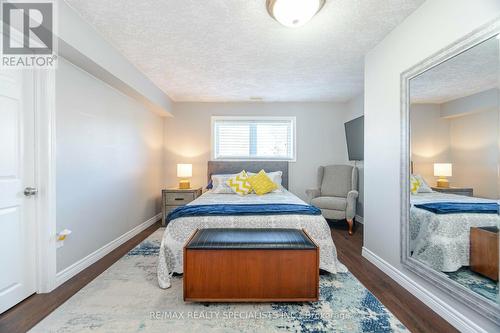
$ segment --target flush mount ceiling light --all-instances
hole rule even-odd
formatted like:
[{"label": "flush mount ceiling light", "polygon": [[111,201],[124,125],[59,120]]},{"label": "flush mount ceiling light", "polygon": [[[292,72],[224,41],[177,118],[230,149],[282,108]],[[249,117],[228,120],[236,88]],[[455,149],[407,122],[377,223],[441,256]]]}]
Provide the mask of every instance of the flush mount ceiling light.
[{"label": "flush mount ceiling light", "polygon": [[325,3],[325,0],[267,0],[266,5],[268,13],[277,21],[287,27],[300,27],[310,21],[315,14],[318,13]]}]

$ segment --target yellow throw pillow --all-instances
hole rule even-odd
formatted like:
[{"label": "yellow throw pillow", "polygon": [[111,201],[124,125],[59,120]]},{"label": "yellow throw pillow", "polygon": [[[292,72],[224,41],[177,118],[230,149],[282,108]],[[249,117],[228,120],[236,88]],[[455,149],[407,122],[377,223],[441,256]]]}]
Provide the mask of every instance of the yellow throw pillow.
[{"label": "yellow throw pillow", "polygon": [[243,170],[238,174],[230,178],[226,181],[226,183],[236,194],[241,195],[245,195],[249,194],[252,190],[252,188],[249,182],[248,181],[248,176],[245,170]]},{"label": "yellow throw pillow", "polygon": [[254,190],[257,195],[263,195],[267,193],[269,193],[277,189],[278,188],[277,184],[273,182],[270,178],[265,172],[264,170],[261,170],[258,174],[248,177],[248,181],[251,185],[252,189]]},{"label": "yellow throw pillow", "polygon": [[421,184],[420,182],[415,176],[411,175],[410,180],[410,189],[412,194],[417,194],[418,192],[419,187],[420,189]]}]

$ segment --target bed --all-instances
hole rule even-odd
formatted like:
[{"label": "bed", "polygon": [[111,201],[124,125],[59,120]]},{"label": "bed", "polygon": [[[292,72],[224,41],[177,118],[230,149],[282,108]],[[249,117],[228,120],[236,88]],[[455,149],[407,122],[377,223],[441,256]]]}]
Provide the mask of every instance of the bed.
[{"label": "bed", "polygon": [[[170,279],[173,273],[183,273],[183,246],[196,229],[207,228],[284,228],[305,229],[318,245],[320,249],[320,269],[332,273],[345,272],[347,268],[338,262],[336,249],[331,236],[330,229],[325,219],[320,215],[294,214],[283,213],[271,215],[247,215],[209,216],[184,216],[173,219],[168,224],[163,235],[159,254],[157,275],[159,286],[164,289],[170,287]],[[276,193],[271,193],[260,196],[253,194],[242,196],[234,194],[216,194],[209,190],[193,201],[188,204],[189,206],[224,205],[272,205],[281,204],[303,206],[310,206],[288,191],[288,162],[221,162],[209,161],[208,166],[208,180],[214,174],[226,174],[237,173],[244,169],[250,172],[257,172],[263,168],[266,172],[283,171],[282,179],[283,191]]]},{"label": "bed", "polygon": [[412,257],[419,260],[435,270],[443,272],[453,272],[464,266],[470,266],[469,253],[470,227],[493,226],[499,226],[500,218],[499,214],[466,213],[437,214],[415,206],[430,203],[497,203],[493,200],[436,192],[412,194],[410,199],[411,203],[409,228],[410,232],[410,251]]}]

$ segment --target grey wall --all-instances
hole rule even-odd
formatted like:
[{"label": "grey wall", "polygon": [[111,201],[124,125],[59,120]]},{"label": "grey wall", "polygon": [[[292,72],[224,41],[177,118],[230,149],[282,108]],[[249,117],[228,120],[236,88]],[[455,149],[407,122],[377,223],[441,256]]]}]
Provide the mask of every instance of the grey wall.
[{"label": "grey wall", "polygon": [[165,119],[165,154],[166,185],[177,186],[176,169],[176,163],[193,163],[193,173],[192,184],[206,186],[206,174],[207,162],[211,157],[211,116],[237,115],[246,116],[296,116],[297,138],[297,162],[290,162],[290,190],[298,196],[305,199],[305,190],[316,186],[316,174],[318,166],[335,163],[347,163],[347,150],[345,142],[344,123],[346,108],[346,104],[326,103],[175,103],[174,108],[174,117]]},{"label": "grey wall", "polygon": [[161,210],[159,197],[163,179],[163,118],[151,112],[135,100],[119,92],[64,60],[60,59],[59,67],[56,71],[56,132],[57,150],[56,165],[57,197],[56,214],[58,231],[67,228],[73,231],[62,247],[57,250],[57,271],[59,272],[142,223],[156,215]]},{"label": "grey wall", "polygon": [[499,327],[462,303],[455,300],[432,284],[407,270],[400,264],[400,178],[401,126],[401,92],[400,75],[406,70],[500,15],[500,0],[428,0],[423,4],[371,51],[365,57],[365,164],[364,247],[384,262],[391,266],[391,272],[402,274],[402,278],[422,292],[428,292],[436,300],[427,303],[435,309],[442,309],[443,305],[447,307],[449,320],[453,319],[455,324],[459,322],[478,327],[490,332],[498,331]]}]

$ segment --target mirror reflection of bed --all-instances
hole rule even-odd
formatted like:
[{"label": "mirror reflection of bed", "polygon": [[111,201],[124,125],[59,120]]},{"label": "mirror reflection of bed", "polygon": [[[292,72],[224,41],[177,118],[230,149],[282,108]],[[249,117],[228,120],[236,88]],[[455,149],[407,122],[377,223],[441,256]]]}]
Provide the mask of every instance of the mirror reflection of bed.
[{"label": "mirror reflection of bed", "polygon": [[500,222],[498,207],[500,196],[500,178],[498,174],[500,157],[499,132],[499,46],[500,40],[494,37],[450,59],[410,80],[410,112],[411,154],[409,241],[411,256],[433,269],[446,275],[451,280],[493,302],[500,303],[498,285],[498,229]]}]

